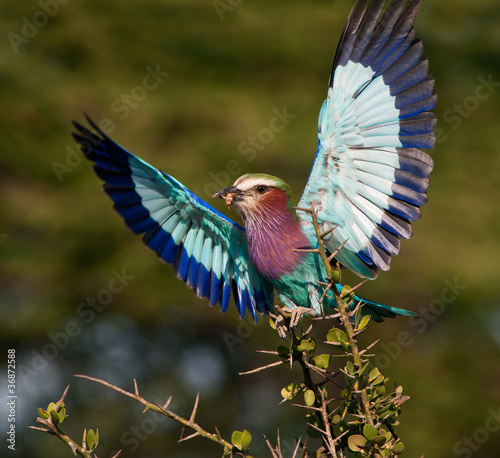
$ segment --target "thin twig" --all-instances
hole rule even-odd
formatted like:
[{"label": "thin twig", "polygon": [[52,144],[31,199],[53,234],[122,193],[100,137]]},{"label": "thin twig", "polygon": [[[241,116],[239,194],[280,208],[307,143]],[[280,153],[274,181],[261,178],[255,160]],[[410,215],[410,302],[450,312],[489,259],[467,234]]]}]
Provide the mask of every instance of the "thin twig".
[{"label": "thin twig", "polygon": [[75,375],[75,377],[82,378],[96,382],[135,400],[144,405],[147,409],[164,415],[176,421],[185,427],[188,427],[195,431],[191,436],[184,438],[180,437],[182,441],[199,435],[223,446],[224,448],[229,450],[233,448],[233,445],[220,437],[220,434],[214,434],[207,431],[197,424],[194,420],[198,406],[199,394],[198,394],[189,420],[182,417],[169,410],[165,407],[161,407],[156,403],[151,403],[141,396],[140,396],[136,380],[134,378],[134,387],[135,393],[131,393],[103,380],[84,375]]}]

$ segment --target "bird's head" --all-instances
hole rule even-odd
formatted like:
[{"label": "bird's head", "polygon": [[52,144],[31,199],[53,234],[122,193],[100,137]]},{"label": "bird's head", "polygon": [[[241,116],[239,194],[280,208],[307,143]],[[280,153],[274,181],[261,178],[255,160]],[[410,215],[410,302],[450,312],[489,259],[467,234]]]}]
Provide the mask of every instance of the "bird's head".
[{"label": "bird's head", "polygon": [[291,191],[289,186],[284,182],[278,178],[267,174],[246,174],[237,179],[233,185],[217,192],[213,197],[218,198],[225,199],[227,206],[234,206],[244,219],[256,213],[261,213],[266,209],[270,210],[284,206],[291,207]]}]

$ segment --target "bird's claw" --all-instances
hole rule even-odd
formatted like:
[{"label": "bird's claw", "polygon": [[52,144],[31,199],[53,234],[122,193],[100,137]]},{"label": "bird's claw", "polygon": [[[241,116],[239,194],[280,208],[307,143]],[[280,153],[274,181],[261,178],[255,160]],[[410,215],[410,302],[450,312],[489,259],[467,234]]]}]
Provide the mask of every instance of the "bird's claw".
[{"label": "bird's claw", "polygon": [[280,315],[276,317],[275,323],[277,332],[278,332],[279,336],[285,340],[287,339],[287,334],[291,334],[289,326],[284,316],[280,314]]},{"label": "bird's claw", "polygon": [[280,337],[286,340],[288,335],[292,334],[297,327],[302,318],[303,315],[310,315],[314,316],[318,314],[316,312],[313,308],[301,307],[297,307],[292,309],[279,310],[279,315],[275,317],[276,329]]},{"label": "bird's claw", "polygon": [[292,331],[296,329],[297,326],[301,320],[303,315],[310,315],[315,316],[317,315],[316,311],[312,308],[302,307],[297,307],[291,311],[291,315],[290,322],[289,326]]}]

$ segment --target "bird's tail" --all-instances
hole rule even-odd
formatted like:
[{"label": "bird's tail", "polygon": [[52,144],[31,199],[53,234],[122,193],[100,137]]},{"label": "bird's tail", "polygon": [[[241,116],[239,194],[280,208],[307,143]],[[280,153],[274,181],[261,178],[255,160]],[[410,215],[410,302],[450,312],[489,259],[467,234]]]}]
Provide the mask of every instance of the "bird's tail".
[{"label": "bird's tail", "polygon": [[[353,307],[361,302],[362,306],[362,310],[361,312],[363,316],[370,315],[373,321],[378,322],[382,322],[386,318],[394,318],[397,316],[401,316],[418,317],[419,315],[411,311],[394,307],[388,306],[354,295],[352,303]],[[337,289],[340,293],[343,287],[339,284],[337,284]]]},{"label": "bird's tail", "polygon": [[384,318],[394,318],[397,316],[410,316],[418,317],[419,315],[411,311],[385,305],[372,301],[354,295],[354,304],[361,302],[362,304],[362,310],[361,312],[363,316],[370,315],[373,320],[377,322],[382,322]]}]

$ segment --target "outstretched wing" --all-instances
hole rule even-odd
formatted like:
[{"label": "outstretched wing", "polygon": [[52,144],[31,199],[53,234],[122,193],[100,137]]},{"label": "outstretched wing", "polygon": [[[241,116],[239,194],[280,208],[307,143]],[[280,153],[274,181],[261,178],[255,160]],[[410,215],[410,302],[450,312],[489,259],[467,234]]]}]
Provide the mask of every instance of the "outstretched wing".
[{"label": "outstretched wing", "polygon": [[263,312],[272,308],[272,285],[257,273],[249,258],[245,233],[243,228],[224,216],[195,195],[174,178],[156,169],[121,147],[103,133],[88,117],[95,133],[74,122],[77,132],[72,135],[80,145],[85,156],[95,163],[93,167],[97,175],[106,183],[102,187],[114,202],[114,208],[124,219],[128,227],[137,234],[145,233],[143,240],[146,245],[157,253],[161,260],[172,264],[177,276],[187,284],[201,298],[207,297],[212,306],[220,302],[223,313],[227,309],[232,295],[241,317],[248,311],[256,320],[256,310]]},{"label": "outstretched wing", "polygon": [[420,207],[427,201],[426,193],[433,164],[432,158],[416,148],[433,148],[435,141],[435,115],[426,111],[435,107],[437,98],[434,88],[434,78],[428,74],[428,59],[422,55],[423,47],[413,28],[421,0],[414,0],[407,9],[405,0],[390,1],[384,13],[385,0],[358,0],[350,13],[336,53],[327,96],[319,116],[319,145],[311,174],[298,206],[316,209],[323,231],[336,227],[325,239],[325,244],[333,253],[343,242],[348,241],[336,257],[338,261],[362,277],[375,278],[379,269],[389,270],[390,257],[400,252],[400,237],[407,239],[412,235],[410,221],[415,221],[421,217]]}]

